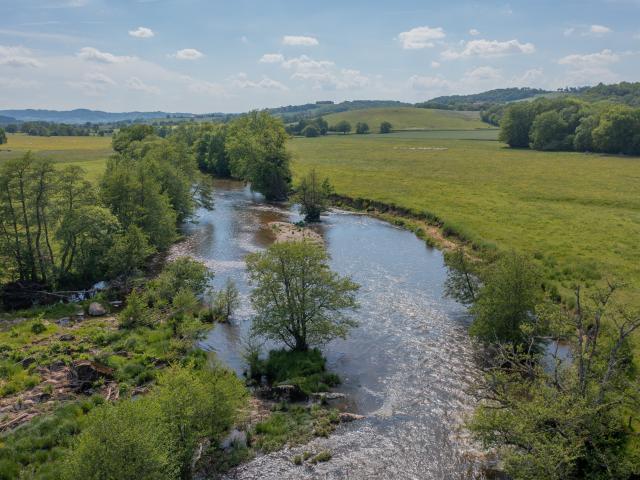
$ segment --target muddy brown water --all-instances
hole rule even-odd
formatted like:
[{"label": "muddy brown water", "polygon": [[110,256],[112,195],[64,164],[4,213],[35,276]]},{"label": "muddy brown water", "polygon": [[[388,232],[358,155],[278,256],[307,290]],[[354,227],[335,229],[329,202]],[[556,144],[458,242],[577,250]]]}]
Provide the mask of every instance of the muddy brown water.
[{"label": "muddy brown water", "polygon": [[[467,393],[471,381],[478,376],[467,331],[469,319],[464,307],[443,296],[446,269],[441,252],[428,247],[411,233],[367,216],[339,211],[333,211],[323,217],[317,231],[323,236],[330,255],[332,268],[344,275],[349,275],[362,286],[358,295],[361,308],[354,315],[359,323],[346,340],[335,340],[324,348],[329,368],[340,375],[343,383],[337,390],[348,395],[348,410],[367,416],[364,420],[342,425],[328,438],[315,439],[310,444],[258,457],[231,472],[227,478],[246,479],[463,479],[482,478],[480,457],[461,425],[462,418],[472,410],[474,401]],[[235,182],[216,182],[214,211],[198,211],[197,223],[186,225],[187,240],[176,247],[174,254],[188,254],[205,262],[215,272],[214,287],[220,287],[231,277],[241,291],[242,305],[230,325],[217,325],[202,343],[203,347],[216,352],[218,358],[241,375],[246,365],[242,356],[252,315],[244,260],[245,254],[266,248],[273,240],[265,226],[269,221],[298,221],[296,210],[266,204],[246,187]],[[295,466],[291,460],[294,455],[306,451],[317,452],[331,450],[332,460],[315,465]]]}]

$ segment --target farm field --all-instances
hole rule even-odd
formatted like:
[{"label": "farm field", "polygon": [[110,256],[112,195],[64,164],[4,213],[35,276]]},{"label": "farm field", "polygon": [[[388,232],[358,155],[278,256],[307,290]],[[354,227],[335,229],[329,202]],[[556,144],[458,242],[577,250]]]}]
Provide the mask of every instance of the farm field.
[{"label": "farm field", "polygon": [[640,255],[640,199],[638,186],[640,178],[640,158],[572,153],[554,153],[510,149],[498,141],[464,139],[465,133],[408,132],[388,135],[338,135],[321,138],[296,138],[289,143],[294,156],[293,168],[297,178],[314,167],[323,176],[328,176],[339,194],[391,203],[418,211],[433,213],[467,237],[477,243],[494,245],[501,249],[515,249],[535,256],[547,274],[566,295],[576,281],[593,284],[608,278],[617,278],[626,282],[637,292],[640,285],[640,271],[636,260]]},{"label": "farm field", "polygon": [[88,179],[93,181],[97,179],[104,170],[105,161],[113,152],[111,146],[111,137],[105,137],[91,136],[49,137],[31,136],[19,134],[9,134],[7,143],[0,146],[0,161],[21,156],[28,151],[32,151],[35,156],[51,158],[56,164],[62,165],[73,164],[86,169]]},{"label": "farm field", "polygon": [[398,107],[396,108],[376,108],[348,111],[327,115],[323,118],[332,126],[340,121],[345,120],[351,123],[354,130],[356,122],[367,122],[372,132],[377,132],[382,121],[389,121],[395,130],[471,130],[475,129],[498,130],[480,120],[479,112],[465,112],[427,109],[410,107]]}]

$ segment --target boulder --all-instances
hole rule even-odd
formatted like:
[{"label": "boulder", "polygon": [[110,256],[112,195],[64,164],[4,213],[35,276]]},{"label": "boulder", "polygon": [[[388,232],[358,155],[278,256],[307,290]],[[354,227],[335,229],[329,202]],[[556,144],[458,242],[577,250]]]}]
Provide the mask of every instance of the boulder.
[{"label": "boulder", "polygon": [[91,387],[94,382],[101,378],[105,378],[112,379],[114,373],[113,369],[92,361],[86,360],[81,360],[73,363],[70,372],[70,380],[80,391],[84,391]]},{"label": "boulder", "polygon": [[296,385],[292,385],[284,384],[273,386],[271,389],[272,396],[276,399],[280,401],[295,401],[307,399],[307,395]]},{"label": "boulder", "polygon": [[336,400],[346,398],[345,394],[337,392],[319,392],[313,393],[311,395],[313,399],[324,403],[332,400]]},{"label": "boulder", "polygon": [[348,423],[353,421],[360,420],[365,418],[364,416],[352,413],[347,412],[343,412],[339,414],[339,416],[340,422],[344,423]]},{"label": "boulder", "polygon": [[75,336],[71,334],[64,334],[59,337],[60,342],[61,341],[73,341],[75,338]]},{"label": "boulder", "polygon": [[55,321],[55,323],[61,326],[68,326],[71,322],[71,321],[70,317],[63,317],[59,319]]},{"label": "boulder", "polygon": [[88,310],[88,314],[91,316],[101,316],[106,314],[106,309],[100,303],[96,302],[92,302],[89,306]]}]

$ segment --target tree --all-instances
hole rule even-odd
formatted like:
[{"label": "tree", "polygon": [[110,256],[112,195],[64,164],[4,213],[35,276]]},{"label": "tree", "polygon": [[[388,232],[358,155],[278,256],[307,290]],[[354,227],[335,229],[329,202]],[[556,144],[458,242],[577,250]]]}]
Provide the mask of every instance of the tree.
[{"label": "tree", "polygon": [[337,123],[333,128],[334,131],[345,134],[349,133],[351,130],[351,125],[348,121],[344,120],[342,120]]},{"label": "tree", "polygon": [[525,103],[516,103],[508,107],[505,111],[501,120],[500,140],[512,147],[517,147],[524,148],[528,147],[530,142],[529,135],[530,130],[536,114],[530,104]]},{"label": "tree", "polygon": [[233,121],[229,127],[225,148],[229,157],[232,177],[250,182],[252,189],[263,194],[268,201],[278,201],[285,200],[288,196],[291,180],[291,174],[289,166],[290,157],[286,150],[287,134],[281,121],[264,112],[253,111]]},{"label": "tree", "polygon": [[[469,425],[476,438],[488,448],[497,448],[509,478],[526,480],[543,479],[633,479],[640,473],[640,458],[634,446],[636,433],[631,423],[639,401],[630,338],[640,326],[640,316],[614,304],[615,284],[597,292],[589,303],[583,302],[580,289],[576,290],[576,308],[568,311],[555,304],[546,304],[538,313],[544,322],[553,325],[557,343],[551,345],[546,354],[515,348],[511,345],[494,346],[496,354],[479,386],[480,405]],[[559,353],[560,345],[570,350],[570,357]],[[533,334],[528,343],[540,343]]]},{"label": "tree", "polygon": [[310,138],[314,137],[318,137],[320,134],[319,130],[313,125],[307,125],[301,132],[303,136]]},{"label": "tree", "polygon": [[135,274],[141,270],[145,264],[147,259],[155,250],[149,243],[148,238],[141,228],[131,224],[126,231],[115,236],[113,244],[107,253],[105,260],[110,277],[116,277],[120,275],[129,276]]},{"label": "tree", "polygon": [[453,298],[466,305],[473,304],[476,300],[477,295],[480,288],[480,282],[477,265],[473,264],[466,255],[463,248],[458,248],[451,252],[445,252],[445,259],[448,269],[447,279],[445,282],[445,294],[449,297]]},{"label": "tree", "polygon": [[590,115],[582,118],[575,132],[574,143],[574,147],[576,151],[594,151],[593,130],[599,125],[599,117],[596,115]]},{"label": "tree", "polygon": [[239,292],[233,280],[229,278],[226,282],[225,287],[214,295],[213,301],[211,307],[213,318],[222,322],[228,322],[232,315],[234,310],[236,310],[240,305],[240,301]]},{"label": "tree", "polygon": [[615,107],[606,111],[601,115],[599,125],[592,132],[593,143],[597,150],[604,152],[611,153],[640,154],[640,120],[640,109],[633,110],[625,107]]},{"label": "tree", "polygon": [[549,111],[537,115],[534,120],[530,132],[531,148],[538,150],[549,150],[547,151],[570,149],[572,148],[572,139],[569,135],[569,127],[558,111]]},{"label": "tree", "polygon": [[367,123],[363,122],[358,122],[356,125],[356,134],[365,134],[369,133],[369,127]]},{"label": "tree", "polygon": [[199,138],[195,141],[194,149],[199,167],[201,170],[212,174],[219,178],[228,178],[231,174],[229,163],[229,158],[225,146],[227,131],[227,125],[222,124],[220,125],[209,125],[203,126]]},{"label": "tree", "polygon": [[7,137],[4,129],[0,127],[0,144],[8,143],[7,142]]},{"label": "tree", "polygon": [[526,340],[527,328],[539,328],[535,314],[535,307],[541,300],[540,277],[534,266],[530,264],[527,258],[521,255],[512,252],[505,255],[496,262],[483,277],[484,284],[477,294],[477,298],[471,309],[474,319],[470,329],[471,334],[486,343],[502,342],[520,344]]},{"label": "tree", "polygon": [[346,277],[341,277],[329,268],[327,254],[323,247],[307,241],[275,243],[266,252],[254,253],[247,256],[247,267],[250,279],[255,288],[251,295],[251,301],[256,313],[252,326],[253,333],[271,340],[283,342],[290,349],[305,351],[311,346],[322,345],[337,337],[344,338],[356,322],[346,316],[343,311],[358,308],[355,296],[359,286]]},{"label": "tree", "polygon": [[385,134],[393,132],[392,131],[393,127],[391,123],[387,121],[383,121],[380,125],[380,129],[379,130],[381,134]]},{"label": "tree", "polygon": [[303,178],[297,189],[295,199],[301,206],[301,213],[305,216],[305,220],[309,222],[316,222],[320,220],[320,216],[328,207],[331,194],[333,193],[333,189],[326,177],[321,183],[314,168],[310,173]]}]

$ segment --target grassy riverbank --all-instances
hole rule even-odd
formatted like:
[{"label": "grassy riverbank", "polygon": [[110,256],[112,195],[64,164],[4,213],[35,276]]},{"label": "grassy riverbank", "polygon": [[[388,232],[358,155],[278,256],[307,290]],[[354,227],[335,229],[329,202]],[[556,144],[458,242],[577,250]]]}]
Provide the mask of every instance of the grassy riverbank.
[{"label": "grassy riverbank", "polygon": [[[429,212],[443,221],[446,228],[479,245],[521,251],[532,255],[544,269],[546,277],[567,293],[574,282],[597,283],[613,276],[628,281],[631,291],[640,286],[640,273],[636,267],[640,248],[636,240],[640,233],[640,202],[637,197],[637,180],[640,176],[639,158],[509,149],[497,141],[469,138],[469,132],[458,132],[458,138],[433,132],[406,132],[402,134],[333,136],[322,138],[296,138],[289,143],[294,156],[293,168],[297,178],[315,167],[320,175],[329,177],[337,193],[354,198],[365,198],[399,206],[418,212]],[[630,293],[634,301],[640,301],[639,294]]]}]

